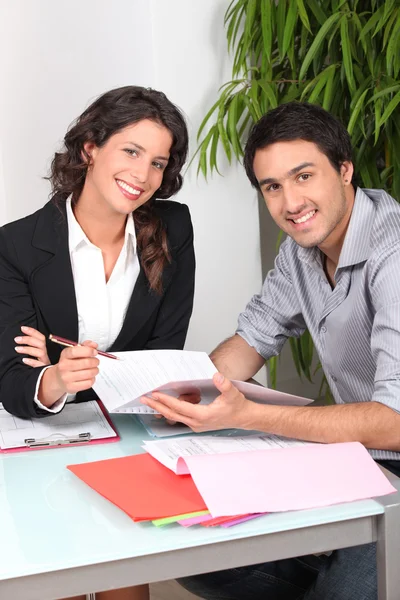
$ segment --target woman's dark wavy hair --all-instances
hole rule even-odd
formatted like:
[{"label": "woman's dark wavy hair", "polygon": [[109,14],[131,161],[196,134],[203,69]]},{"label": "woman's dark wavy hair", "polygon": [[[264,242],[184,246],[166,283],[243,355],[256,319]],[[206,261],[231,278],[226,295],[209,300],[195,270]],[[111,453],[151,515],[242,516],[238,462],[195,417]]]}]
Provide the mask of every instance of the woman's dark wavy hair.
[{"label": "woman's dark wavy hair", "polygon": [[168,163],[164,171],[161,186],[150,200],[133,212],[133,216],[136,226],[138,247],[141,253],[141,263],[151,289],[158,293],[162,293],[162,274],[164,269],[171,260],[168,246],[166,230],[156,211],[155,200],[168,198],[180,191],[183,181],[181,170],[186,160],[188,148],[188,135],[185,121],[179,109],[168,100],[164,93],[151,89],[135,86],[126,86],[107,92],[94,101],[71,126],[64,139],[64,148],[62,152],[56,153],[52,161],[49,178],[55,202],[59,204],[72,194],[72,202],[77,203],[83,188],[90,158],[85,151],[84,144],[90,141],[99,147],[103,146],[111,136],[126,127],[145,119],[151,120],[164,126],[171,132],[173,139]]},{"label": "woman's dark wavy hair", "polygon": [[259,187],[253,168],[254,158],[257,151],[277,142],[298,140],[300,139],[314,143],[322,153],[326,155],[334,169],[339,172],[343,162],[352,161],[352,148],[350,136],[342,123],[335,117],[321,107],[304,102],[290,102],[281,105],[265,114],[251,129],[244,153],[244,164],[247,175],[253,187]]}]

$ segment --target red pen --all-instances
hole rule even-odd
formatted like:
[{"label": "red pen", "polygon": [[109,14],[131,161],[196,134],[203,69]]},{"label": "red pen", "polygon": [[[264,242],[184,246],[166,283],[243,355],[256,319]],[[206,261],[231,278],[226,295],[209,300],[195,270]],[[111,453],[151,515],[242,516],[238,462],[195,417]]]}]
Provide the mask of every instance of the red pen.
[{"label": "red pen", "polygon": [[[71,347],[81,345],[76,342],[57,336],[50,334],[49,339],[53,342],[61,345],[67,347]],[[108,357],[114,359],[120,359],[116,355],[98,350],[98,354],[102,356]]]}]

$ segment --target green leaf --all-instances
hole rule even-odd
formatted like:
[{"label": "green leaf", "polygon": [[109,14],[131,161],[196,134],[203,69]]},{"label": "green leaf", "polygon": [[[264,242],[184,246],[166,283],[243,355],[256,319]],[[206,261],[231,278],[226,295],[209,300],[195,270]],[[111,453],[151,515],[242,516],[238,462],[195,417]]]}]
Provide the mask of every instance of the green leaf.
[{"label": "green leaf", "polygon": [[365,37],[371,30],[375,28],[380,19],[383,14],[384,8],[383,4],[377,11],[373,13],[371,17],[365,25],[360,35],[360,39],[365,39]]},{"label": "green leaf", "polygon": [[336,65],[331,65],[323,71],[319,79],[309,97],[308,102],[312,104],[316,102],[320,96],[321,93],[328,81],[332,72],[334,73],[335,69],[336,69]]},{"label": "green leaf", "polygon": [[220,104],[220,100],[217,100],[213,105],[206,115],[202,121],[197,134],[197,140],[199,141],[200,137],[211,116],[219,106]]},{"label": "green leaf", "polygon": [[321,26],[327,21],[328,17],[328,16],[324,11],[321,6],[321,3],[317,0],[307,0],[307,3],[310,9]]},{"label": "green leaf", "polygon": [[371,103],[375,101],[379,98],[381,98],[387,95],[391,94],[395,92],[400,91],[400,84],[396,84],[398,85],[391,86],[382,90],[381,90],[374,94],[370,100],[369,99],[368,103]]},{"label": "green leaf", "polygon": [[214,168],[220,176],[221,174],[218,168],[217,153],[218,149],[219,137],[219,132],[218,128],[215,124],[213,127],[213,133],[211,146],[210,153],[209,162],[211,170],[211,172]]},{"label": "green leaf", "polygon": [[205,179],[207,179],[207,154],[208,146],[213,134],[213,130],[211,128],[207,135],[202,142],[200,148],[199,167],[198,172],[201,171]]},{"label": "green leaf", "polygon": [[279,53],[280,61],[283,57],[283,40],[285,27],[286,17],[287,0],[279,0],[277,7],[276,20],[277,18],[277,38]]},{"label": "green leaf", "polygon": [[230,139],[236,158],[239,160],[242,155],[242,150],[237,131],[237,127],[239,111],[240,107],[239,106],[240,98],[238,95],[234,95],[229,106],[228,113],[227,127],[229,134]]},{"label": "green leaf", "polygon": [[385,124],[388,119],[393,112],[399,104],[400,102],[400,92],[398,92],[390,102],[383,113],[382,117],[381,117],[379,125],[380,127]]},{"label": "green leaf", "polygon": [[270,108],[276,108],[278,105],[278,100],[277,100],[273,86],[265,81],[259,80],[258,79],[258,84],[264,92],[268,101]]},{"label": "green leaf", "polygon": [[258,119],[256,120],[260,119],[263,114],[263,112],[260,106],[258,98],[258,82],[257,80],[253,80],[249,91],[249,97],[251,101]]},{"label": "green leaf", "polygon": [[288,50],[289,46],[293,40],[293,34],[295,27],[298,15],[297,5],[296,0],[290,0],[287,14],[286,15],[286,20],[284,30],[283,40],[282,45],[282,58],[286,55]]},{"label": "green leaf", "polygon": [[327,20],[321,27],[318,32],[304,60],[300,70],[299,77],[300,81],[304,78],[311,63],[318,50],[325,39],[330,30],[335,24],[339,19],[341,15],[337,13],[330,16]]},{"label": "green leaf", "polygon": [[385,48],[388,41],[391,30],[399,15],[398,16],[399,11],[395,10],[389,19],[385,28],[385,29],[382,46],[383,50]]},{"label": "green leaf", "polygon": [[261,20],[262,34],[264,50],[267,60],[271,61],[272,45],[272,11],[271,0],[261,0]]},{"label": "green leaf", "polygon": [[[302,22],[306,30],[307,30],[311,33],[312,33],[308,16],[306,9],[305,10],[304,0],[297,0],[297,6],[299,15]],[[261,0],[262,4],[263,0]]]},{"label": "green leaf", "polygon": [[270,376],[269,378],[270,382],[270,386],[272,389],[276,389],[277,381],[277,375],[278,357],[276,356],[272,356],[267,362]]},{"label": "green leaf", "polygon": [[364,102],[366,96],[369,90],[370,89],[366,89],[361,95],[356,104],[351,114],[347,129],[349,134],[352,135],[353,131],[359,115],[362,109]]},{"label": "green leaf", "polygon": [[302,371],[298,354],[296,340],[293,338],[289,338],[289,341],[292,354],[293,361],[298,375],[301,380],[302,377]]},{"label": "green leaf", "polygon": [[338,65],[336,63],[332,69],[329,73],[329,76],[326,84],[324,94],[322,106],[325,110],[329,111],[332,103],[334,90],[335,77]]},{"label": "green leaf", "polygon": [[355,93],[355,84],[353,72],[353,61],[349,41],[349,37],[348,22],[347,15],[344,15],[341,20],[341,40],[342,46],[343,62],[345,70],[346,77],[351,93]]},{"label": "green leaf", "polygon": [[227,158],[229,163],[231,163],[232,156],[231,153],[231,149],[228,136],[226,131],[224,122],[225,110],[225,106],[221,105],[219,109],[218,117],[217,119],[217,123],[220,139]]},{"label": "green leaf", "polygon": [[400,17],[396,23],[391,34],[388,44],[387,48],[386,59],[386,65],[389,76],[392,72],[392,63],[395,56],[399,57],[400,51]]}]

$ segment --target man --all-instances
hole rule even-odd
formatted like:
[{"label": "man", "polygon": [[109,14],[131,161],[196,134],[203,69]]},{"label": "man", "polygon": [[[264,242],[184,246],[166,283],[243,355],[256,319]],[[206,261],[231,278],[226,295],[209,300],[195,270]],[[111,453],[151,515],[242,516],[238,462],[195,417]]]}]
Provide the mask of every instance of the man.
[{"label": "man", "polygon": [[[281,246],[274,268],[267,276],[261,294],[254,297],[240,316],[236,334],[218,347],[210,356],[220,372],[213,379],[221,395],[209,406],[195,405],[158,393],[144,401],[169,419],[183,422],[197,431],[231,427],[262,431],[317,442],[359,441],[371,450],[372,456],[392,471],[400,474],[400,226],[400,206],[383,190],[363,190],[353,187],[352,149],[347,131],[333,116],[317,106],[289,102],[266,114],[253,128],[246,146],[244,164],[252,185],[261,191],[272,218],[288,236]],[[185,579],[183,583],[188,589],[206,599],[321,600],[375,600],[376,594],[375,544],[335,551],[329,556],[284,560]],[[246,380],[254,375],[268,358],[279,353],[288,337],[301,335],[305,328],[309,328],[336,403],[332,406],[314,407],[291,407],[258,405],[248,400],[230,384],[230,379]]]}]

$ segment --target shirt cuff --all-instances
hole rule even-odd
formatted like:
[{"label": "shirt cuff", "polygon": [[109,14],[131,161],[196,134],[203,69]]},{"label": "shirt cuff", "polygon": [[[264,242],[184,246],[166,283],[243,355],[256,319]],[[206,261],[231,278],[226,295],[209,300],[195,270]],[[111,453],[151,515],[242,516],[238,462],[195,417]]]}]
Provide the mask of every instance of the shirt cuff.
[{"label": "shirt cuff", "polygon": [[67,400],[68,394],[65,394],[58,399],[52,406],[51,408],[45,406],[39,401],[38,396],[38,392],[41,380],[45,371],[51,366],[46,366],[41,372],[37,381],[35,392],[34,401],[37,406],[41,409],[52,414],[56,414],[60,412],[63,408]]}]

